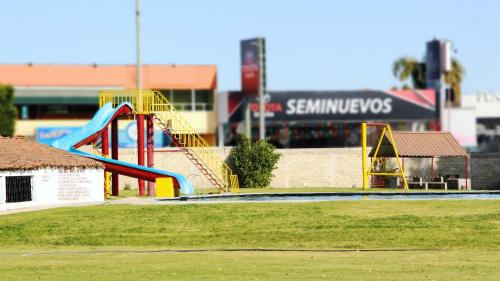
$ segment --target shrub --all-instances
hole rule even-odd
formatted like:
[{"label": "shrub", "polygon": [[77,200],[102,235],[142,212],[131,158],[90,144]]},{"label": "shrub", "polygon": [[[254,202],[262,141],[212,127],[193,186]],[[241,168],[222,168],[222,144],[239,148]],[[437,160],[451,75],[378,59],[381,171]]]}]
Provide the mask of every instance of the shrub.
[{"label": "shrub", "polygon": [[15,129],[15,125],[16,117],[17,113],[16,108],[13,103],[14,97],[14,88],[9,85],[0,85],[0,136],[13,136]]},{"label": "shrub", "polygon": [[270,184],[272,176],[272,172],[276,167],[276,165],[281,155],[275,151],[275,147],[264,140],[260,140],[253,144],[251,142],[249,138],[243,135],[237,146],[232,148],[226,161],[230,168],[238,175],[240,188],[260,188],[268,186]]}]

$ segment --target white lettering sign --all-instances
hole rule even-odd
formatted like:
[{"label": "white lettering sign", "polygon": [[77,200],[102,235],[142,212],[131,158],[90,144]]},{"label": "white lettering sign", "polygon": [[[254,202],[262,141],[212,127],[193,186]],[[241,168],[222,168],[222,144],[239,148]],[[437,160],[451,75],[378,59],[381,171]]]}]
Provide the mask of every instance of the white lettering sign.
[{"label": "white lettering sign", "polygon": [[392,110],[392,99],[388,98],[383,99],[379,98],[373,98],[363,99],[359,98],[345,99],[340,98],[336,99],[288,99],[286,113],[288,115],[325,114],[357,114],[361,113],[364,114],[368,113],[373,114],[389,114]]}]

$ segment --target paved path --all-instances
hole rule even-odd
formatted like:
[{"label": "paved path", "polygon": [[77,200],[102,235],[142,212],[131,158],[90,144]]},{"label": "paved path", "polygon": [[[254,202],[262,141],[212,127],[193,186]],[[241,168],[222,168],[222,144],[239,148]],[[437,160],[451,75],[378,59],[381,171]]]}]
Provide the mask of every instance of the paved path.
[{"label": "paved path", "polygon": [[3,210],[5,209],[0,209],[0,216],[3,215],[7,215],[11,214],[18,213],[43,210],[55,208],[70,207],[80,207],[85,206],[102,205],[106,203],[107,202],[91,202],[89,203],[80,203],[62,204],[40,205],[11,209]]}]

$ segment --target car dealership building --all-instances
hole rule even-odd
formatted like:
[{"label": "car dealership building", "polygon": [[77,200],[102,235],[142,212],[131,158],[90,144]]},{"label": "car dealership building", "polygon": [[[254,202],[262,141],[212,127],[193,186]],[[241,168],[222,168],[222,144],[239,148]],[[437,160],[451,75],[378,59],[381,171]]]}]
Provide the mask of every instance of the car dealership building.
[{"label": "car dealership building", "polygon": [[[391,90],[387,91],[371,90],[350,90],[348,91],[270,91],[265,95],[266,119],[266,136],[277,147],[295,148],[304,147],[343,147],[360,145],[360,122],[365,121],[376,121],[390,123],[397,130],[421,131],[426,130],[437,130],[437,114],[434,90]],[[238,135],[244,132],[244,113],[246,106],[243,96],[240,92],[228,92],[227,97],[228,103],[219,107],[228,106],[228,122],[225,128],[225,144],[233,144],[238,139]],[[256,99],[252,99],[249,104],[252,118],[252,137],[256,140],[258,131],[257,124],[259,113],[259,106]]]}]

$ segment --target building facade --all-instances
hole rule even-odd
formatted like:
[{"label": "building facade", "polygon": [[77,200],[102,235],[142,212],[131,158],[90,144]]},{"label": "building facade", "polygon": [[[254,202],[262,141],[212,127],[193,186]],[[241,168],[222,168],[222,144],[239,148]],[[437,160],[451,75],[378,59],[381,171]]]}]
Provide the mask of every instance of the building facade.
[{"label": "building facade", "polygon": [[[69,128],[82,126],[91,118],[98,108],[98,98],[99,90],[108,89],[128,89],[135,88],[135,65],[100,65],[2,64],[0,68],[0,84],[11,84],[15,89],[15,104],[18,110],[18,118],[16,126],[16,135],[35,137],[38,128]],[[142,72],[142,82],[143,88],[159,90],[191,121],[195,129],[211,143],[215,143],[216,116],[214,105],[215,91],[217,87],[217,71],[214,65],[143,65]],[[120,127],[125,130],[130,122],[120,122]],[[62,134],[53,129],[52,134]]]}]

